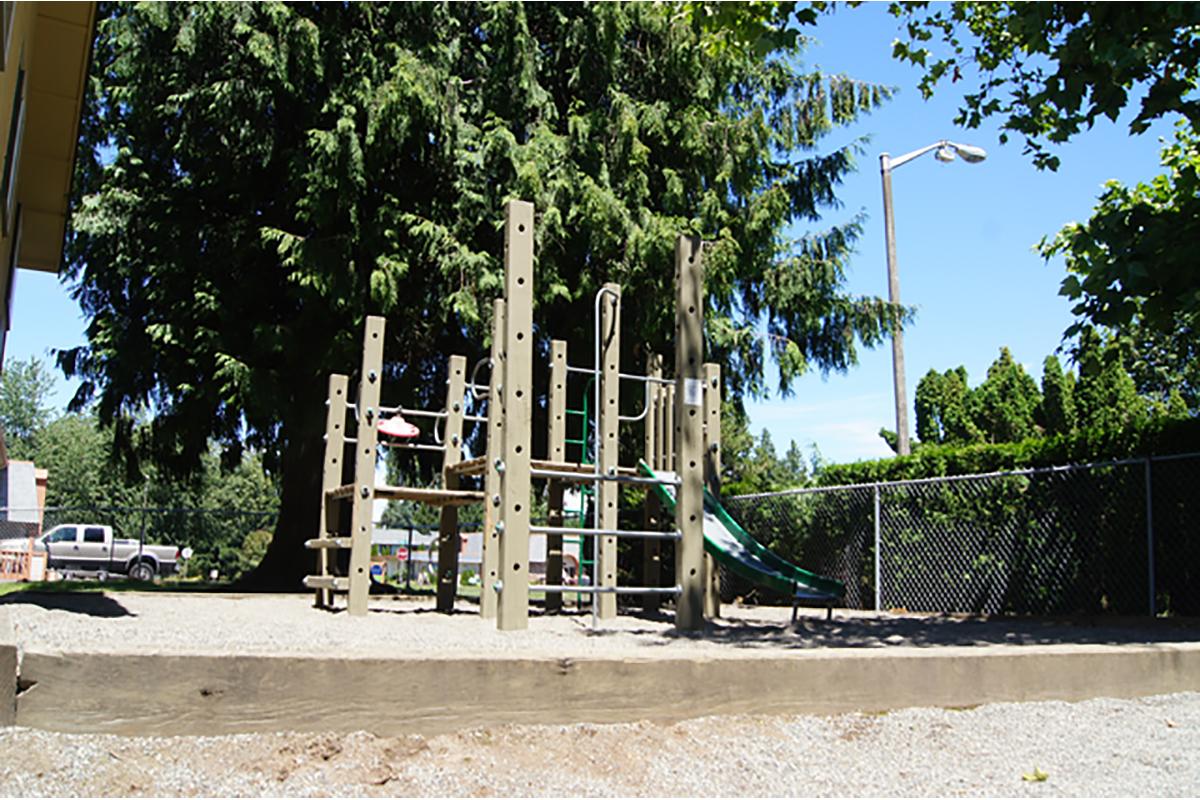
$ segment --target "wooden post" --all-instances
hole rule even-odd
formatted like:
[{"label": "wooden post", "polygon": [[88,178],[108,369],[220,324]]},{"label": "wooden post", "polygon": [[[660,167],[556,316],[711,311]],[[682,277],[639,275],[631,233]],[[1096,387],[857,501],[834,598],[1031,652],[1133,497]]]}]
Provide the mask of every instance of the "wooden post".
[{"label": "wooden post", "polygon": [[[659,470],[659,458],[662,386],[655,380],[647,383],[647,408],[644,433],[644,459],[652,469]],[[661,541],[656,539],[643,539],[642,585],[652,587],[661,586]],[[652,487],[646,492],[643,510],[644,530],[657,530],[660,522],[661,506]],[[647,376],[660,379],[662,371],[662,359],[660,354],[650,353],[647,362]],[[642,597],[642,609],[647,612],[658,612],[660,604],[661,595],[647,594]]]},{"label": "wooden post", "polygon": [[[597,410],[599,422],[599,450],[597,462],[603,474],[615,473],[619,463],[619,364],[620,342],[620,284],[608,283],[603,286],[611,293],[603,297],[600,304],[601,355],[600,406]],[[617,587],[617,537],[605,535],[599,538],[599,562],[596,566],[599,587]],[[597,500],[600,511],[600,529],[616,529],[618,525],[619,484],[611,481],[600,482]],[[597,595],[599,619],[613,619],[617,612],[617,596],[612,593]]]},{"label": "wooden post", "polygon": [[[548,445],[548,460],[555,462],[565,462],[567,374],[567,342],[553,339],[551,346],[551,368],[548,405],[549,426]],[[546,534],[546,584],[551,585],[562,585],[563,559],[562,534]],[[548,526],[560,528],[564,525],[563,505],[564,485],[562,481],[550,480],[548,487]],[[561,611],[563,598],[561,593],[546,593],[545,606],[547,612]]]},{"label": "wooden post", "polygon": [[500,510],[500,476],[493,466],[496,459],[503,459],[503,377],[504,373],[505,301],[497,298],[493,304],[492,344],[491,349],[491,374],[488,393],[488,418],[485,481],[485,519],[482,548],[480,609],[482,619],[494,619],[497,613],[498,595],[492,588],[499,577],[499,534],[496,528]]},{"label": "wooden post", "polygon": [[[500,538],[500,592],[496,626],[502,630],[526,629],[528,625],[528,578],[530,491],[530,451],[533,389],[532,380],[532,283],[534,206],[527,201],[510,201],[506,208],[505,243],[505,282],[506,310],[504,404],[504,453],[501,476],[501,522],[504,526]],[[498,469],[494,462],[488,469]]]},{"label": "wooden post", "polygon": [[677,490],[676,523],[683,536],[676,545],[676,580],[683,589],[676,606],[676,627],[685,630],[698,630],[704,625],[704,614],[703,489],[703,288],[701,242],[699,237],[680,236],[676,253],[678,279],[677,326],[676,336],[675,453],[676,471],[682,483]]},{"label": "wooden post", "polygon": [[[721,379],[720,365],[707,362],[704,366],[704,461],[705,483],[713,497],[719,499],[720,495],[721,451]],[[720,618],[720,578],[719,567],[712,555],[705,552],[705,569],[707,577],[705,585],[705,617]]]},{"label": "wooden post", "polygon": [[[328,492],[342,485],[344,466],[346,403],[348,384],[347,375],[331,374],[329,378],[325,443],[325,455],[323,467],[319,538],[325,539],[337,537],[340,501],[329,501]],[[334,572],[331,563],[337,561],[337,552],[325,546],[317,549],[317,575],[323,578],[332,576]],[[315,590],[315,603],[318,607],[332,608],[334,604],[332,588],[326,587]]]},{"label": "wooden post", "polygon": [[380,397],[385,319],[368,315],[365,326],[363,353],[358,392],[353,501],[351,520],[351,556],[350,561],[348,611],[351,616],[364,616],[368,609],[370,578],[370,555],[373,523],[372,518],[376,482],[375,478],[378,411]]},{"label": "wooden post", "polygon": [[[443,455],[442,476],[444,489],[459,489],[459,477],[451,468],[461,461],[462,436],[464,409],[466,358],[461,355],[453,355],[449,360],[445,425],[443,435]],[[438,556],[437,610],[442,613],[453,613],[458,585],[458,568],[461,539],[458,523],[458,506],[448,503],[440,509]]]}]

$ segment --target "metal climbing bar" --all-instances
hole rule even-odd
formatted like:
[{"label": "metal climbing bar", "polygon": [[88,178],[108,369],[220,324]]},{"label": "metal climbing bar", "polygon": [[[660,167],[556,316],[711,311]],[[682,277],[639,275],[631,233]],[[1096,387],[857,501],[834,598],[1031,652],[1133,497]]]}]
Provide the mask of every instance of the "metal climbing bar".
[{"label": "metal climbing bar", "polygon": [[448,413],[445,411],[434,412],[420,409],[408,409],[401,406],[389,407],[382,406],[378,408],[380,413],[400,413],[406,416],[423,417],[441,419],[447,417]]},{"label": "metal climbing bar", "polygon": [[650,485],[661,485],[680,486],[680,479],[672,477],[651,477],[583,472],[572,472],[542,469],[530,469],[531,477],[540,478],[547,478],[575,482],[608,482]]},{"label": "metal climbing bar", "polygon": [[661,539],[680,539],[683,535],[678,531],[620,530],[622,529],[561,527],[551,526],[530,526],[531,533],[555,534],[569,533],[574,535],[591,536],[612,536],[620,538]]},{"label": "metal climbing bar", "polygon": [[566,594],[577,593],[583,595],[677,595],[683,590],[678,587],[555,587],[551,584],[544,587],[533,586],[528,588],[531,594],[535,591],[543,591],[547,594]]},{"label": "metal climbing bar", "polygon": [[437,452],[444,452],[446,445],[434,445],[422,443],[398,442],[391,442],[385,441],[377,443],[385,447],[400,449],[407,449]]}]

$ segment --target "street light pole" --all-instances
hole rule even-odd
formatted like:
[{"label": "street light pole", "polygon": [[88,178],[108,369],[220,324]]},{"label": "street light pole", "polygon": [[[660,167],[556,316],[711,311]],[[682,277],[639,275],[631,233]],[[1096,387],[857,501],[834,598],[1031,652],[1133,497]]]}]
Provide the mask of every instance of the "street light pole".
[{"label": "street light pole", "polygon": [[[910,455],[910,450],[902,326],[898,318],[892,325],[893,378],[898,455]],[[895,308],[900,304],[900,291],[895,250],[895,237],[891,174],[892,165],[889,153],[883,153],[880,157],[882,184],[889,301]]]},{"label": "street light pole", "polygon": [[[893,159],[885,152],[880,155],[880,164],[882,184],[889,301],[894,307],[900,304],[899,282],[895,251],[895,237],[891,177],[891,172],[896,168],[928,152],[936,150],[935,158],[944,162],[949,162],[960,156],[966,163],[978,163],[986,159],[986,152],[982,148],[942,140]],[[898,318],[892,326],[893,377],[897,442],[897,455],[904,456],[911,454],[908,419],[902,326]]]}]

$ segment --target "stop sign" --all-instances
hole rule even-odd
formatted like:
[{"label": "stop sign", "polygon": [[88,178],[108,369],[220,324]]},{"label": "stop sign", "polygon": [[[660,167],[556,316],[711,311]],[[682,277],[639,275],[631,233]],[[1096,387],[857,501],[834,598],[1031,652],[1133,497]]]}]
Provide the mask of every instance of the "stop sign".
[{"label": "stop sign", "polygon": [[399,560],[407,560],[409,556],[409,552],[407,547],[398,547],[396,551],[396,558]]}]

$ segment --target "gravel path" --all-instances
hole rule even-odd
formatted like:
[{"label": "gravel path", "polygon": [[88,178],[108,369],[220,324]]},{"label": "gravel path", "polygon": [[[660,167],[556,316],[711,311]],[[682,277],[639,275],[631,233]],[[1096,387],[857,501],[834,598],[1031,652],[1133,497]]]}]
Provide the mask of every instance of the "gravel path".
[{"label": "gravel path", "polygon": [[879,715],[852,714],[829,717],[708,717],[666,726],[643,723],[615,725],[512,726],[440,736],[375,737],[369,734],[283,734],[190,738],[140,738],[58,734],[16,728],[0,731],[0,794],[20,796],[315,796],[865,796],[1193,796],[1200,792],[1200,694],[1191,693],[1130,700],[996,704],[958,711],[920,708]]},{"label": "gravel path", "polygon": [[460,612],[450,616],[432,613],[432,598],[373,600],[371,613],[362,618],[314,609],[308,595],[114,594],[14,594],[0,599],[0,609],[8,609],[19,648],[50,652],[125,652],[187,654],[303,655],[443,657],[703,657],[746,658],[778,656],[781,651],[819,652],[834,648],[884,648],[956,645],[975,647],[1180,642],[1200,640],[1198,627],[1143,620],[1125,624],[1106,619],[1101,625],[1018,619],[986,619],[837,610],[833,622],[825,622],[823,610],[805,610],[801,626],[789,626],[790,608],[723,606],[724,618],[712,621],[705,630],[691,635],[678,633],[669,614],[651,618],[622,615],[593,632],[588,614],[532,618],[526,631],[500,632],[478,616],[477,607],[463,603]]}]

